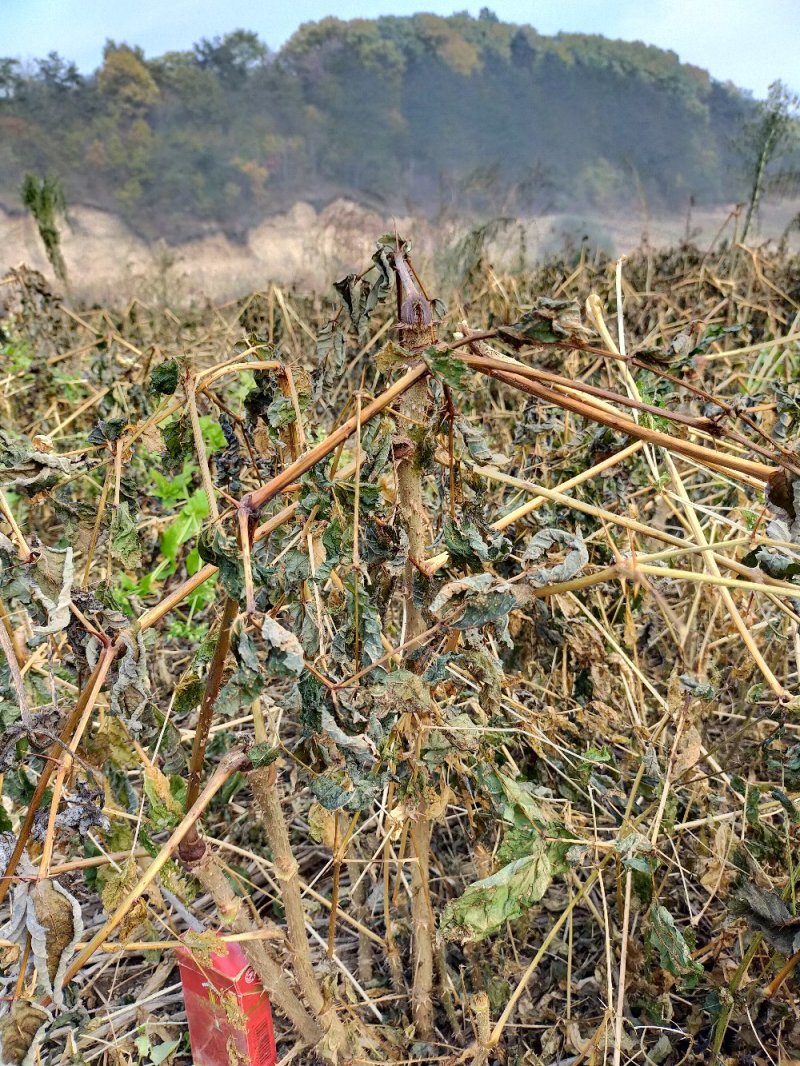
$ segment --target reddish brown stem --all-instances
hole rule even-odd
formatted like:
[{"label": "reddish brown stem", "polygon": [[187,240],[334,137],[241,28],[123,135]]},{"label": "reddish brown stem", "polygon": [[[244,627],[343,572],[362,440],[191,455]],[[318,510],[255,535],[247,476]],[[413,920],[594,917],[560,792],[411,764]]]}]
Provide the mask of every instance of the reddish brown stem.
[{"label": "reddish brown stem", "polygon": [[[238,614],[238,603],[233,597],[227,596],[216,645],[212,656],[194,737],[189,772],[186,803],[187,810],[193,806],[200,791],[200,784],[208,739],[213,718],[213,709],[221,687],[225,663],[230,647],[232,626]],[[196,858],[195,852],[200,842],[198,829],[194,825],[181,844],[180,853],[182,860],[188,862]]]}]

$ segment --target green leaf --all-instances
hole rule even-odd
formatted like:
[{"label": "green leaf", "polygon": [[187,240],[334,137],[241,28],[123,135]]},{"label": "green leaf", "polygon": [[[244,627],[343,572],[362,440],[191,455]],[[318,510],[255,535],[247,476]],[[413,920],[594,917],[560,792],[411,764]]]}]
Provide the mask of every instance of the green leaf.
[{"label": "green leaf", "polygon": [[178,383],[179,371],[178,360],[172,359],[160,363],[152,369],[150,377],[150,388],[152,392],[162,395],[172,395],[175,391]]},{"label": "green leaf", "polygon": [[141,567],[142,557],[141,547],[136,523],[131,515],[128,503],[122,501],[114,511],[111,527],[111,553],[113,558],[121,562],[126,570],[134,570]]},{"label": "green leaf", "polygon": [[187,462],[180,473],[171,478],[167,477],[156,469],[151,470],[151,474],[155,487],[151,490],[151,494],[162,501],[166,509],[174,506],[179,500],[188,498],[190,485],[194,474],[194,463]]},{"label": "green leaf", "polygon": [[455,355],[449,352],[443,352],[433,347],[429,347],[423,355],[423,359],[433,375],[443,381],[452,388],[457,389],[461,387],[470,368]]},{"label": "green leaf", "polygon": [[262,768],[271,765],[280,755],[281,749],[263,742],[255,744],[247,750],[247,754],[253,769]]},{"label": "green leaf", "polygon": [[532,905],[542,899],[552,880],[551,864],[542,840],[532,842],[532,853],[505,866],[489,877],[474,883],[457,899],[448,902],[443,911],[439,928],[440,934],[447,940],[457,940],[461,942],[479,941],[501,929],[506,922],[517,919]]},{"label": "green leaf", "polygon": [[554,343],[564,339],[580,342],[586,337],[587,331],[581,321],[580,308],[576,300],[555,299],[541,296],[531,309],[517,322],[500,330],[503,336],[510,334],[516,339],[529,342]]},{"label": "green leaf", "polygon": [[126,418],[119,417],[106,420],[101,420],[95,425],[88,435],[88,443],[96,445],[116,441],[119,437],[128,423]]},{"label": "green leaf", "polygon": [[200,417],[199,421],[204,444],[208,455],[212,455],[216,452],[225,448],[227,444],[224,432],[219,422],[210,416],[206,415]]},{"label": "green leaf", "polygon": [[184,414],[179,418],[161,426],[160,429],[165,448],[163,457],[165,470],[170,473],[181,469],[186,461],[191,458],[193,451],[193,441],[191,425],[188,415]]},{"label": "green leaf", "polygon": [[166,529],[161,537],[160,548],[161,554],[168,560],[172,562],[176,561],[179,548],[187,541],[199,534],[205,520],[210,512],[205,490],[201,489],[195,491],[182,508],[177,517]]},{"label": "green leaf", "polygon": [[261,634],[269,650],[266,662],[266,672],[273,677],[299,677],[304,668],[304,659],[302,647],[297,637],[282,626],[270,616],[266,614],[261,629]]},{"label": "green leaf", "polygon": [[661,967],[673,975],[679,977],[702,974],[703,970],[701,965],[692,959],[690,950],[683,935],[676,925],[674,919],[667,909],[660,905],[655,905],[650,910],[649,919],[648,942],[659,954]]},{"label": "green leaf", "polygon": [[176,1051],[180,1044],[180,1039],[174,1039],[176,1040],[166,1041],[154,1046],[150,1046],[149,1057],[153,1066],[160,1066]]}]

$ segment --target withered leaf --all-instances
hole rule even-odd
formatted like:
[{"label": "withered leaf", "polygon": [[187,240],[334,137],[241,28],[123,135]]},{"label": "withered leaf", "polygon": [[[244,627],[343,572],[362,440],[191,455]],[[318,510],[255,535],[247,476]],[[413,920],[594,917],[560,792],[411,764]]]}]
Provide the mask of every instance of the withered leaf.
[{"label": "withered leaf", "polygon": [[31,953],[41,987],[59,1008],[63,1006],[63,980],[69,958],[83,931],[80,903],[53,878],[47,880],[26,882],[19,885],[14,894],[11,917],[0,933],[0,937],[24,945],[30,935]]},{"label": "withered leaf", "polygon": [[558,529],[542,529],[535,534],[529,543],[523,556],[523,564],[537,563],[546,555],[547,551],[556,546],[562,546],[568,551],[563,562],[550,567],[540,568],[526,574],[526,581],[536,588],[570,579],[576,576],[588,561],[588,551],[580,534]]},{"label": "withered leaf", "polygon": [[744,917],[751,928],[761,932],[768,943],[787,957],[800,950],[800,917],[793,916],[784,902],[776,893],[762,890],[749,879],[745,879],[736,892],[730,906],[731,912]]},{"label": "withered leaf", "polygon": [[36,924],[29,918],[29,929],[31,933],[31,943],[37,967],[46,971],[48,984],[47,990],[57,1005],[61,1005],[63,979],[69,956],[83,932],[83,925],[79,902],[55,880],[48,879],[39,882],[31,889],[29,906],[35,915]]},{"label": "withered leaf", "polygon": [[16,437],[0,429],[0,490],[20,492],[30,496],[52,487],[75,470],[79,464],[76,460],[37,450],[27,438],[20,436]]},{"label": "withered leaf", "polygon": [[270,616],[266,614],[261,629],[261,634],[269,650],[266,664],[269,675],[275,677],[298,676],[302,673],[304,666],[302,647],[297,637]]},{"label": "withered leaf", "polygon": [[46,1025],[51,1019],[50,1013],[43,1007],[24,999],[17,999],[12,1004],[9,1011],[0,1016],[0,1066],[32,1066],[36,1057],[36,1051],[44,1036]]},{"label": "withered leaf", "polygon": [[[101,894],[101,901],[106,912],[112,914],[138,880],[138,870],[135,858],[130,858],[120,870],[109,869],[105,874]],[[141,896],[128,910],[120,925],[119,938],[124,943],[147,919],[147,903]]]},{"label": "withered leaf", "polygon": [[662,968],[675,976],[686,977],[702,973],[702,966],[692,959],[691,952],[682,933],[675,923],[674,919],[667,909],[660,905],[654,905],[650,911],[649,922],[648,942],[658,952]]},{"label": "withered leaf", "polygon": [[43,548],[34,570],[37,580],[32,585],[32,596],[39,601],[46,613],[47,619],[46,624],[35,628],[35,633],[43,635],[52,634],[66,628],[70,621],[70,608],[74,575],[73,547],[68,547],[64,550]]},{"label": "withered leaf", "polygon": [[142,555],[136,522],[130,511],[128,502],[121,502],[115,510],[112,521],[110,536],[112,557],[121,562],[124,568],[128,570],[135,570],[141,565]]},{"label": "withered leaf", "polygon": [[512,343],[528,342],[555,343],[564,339],[580,343],[589,335],[589,331],[582,323],[580,309],[576,300],[539,297],[533,307],[523,315],[521,319],[509,326],[501,328],[501,336]]},{"label": "withered leaf", "polygon": [[469,886],[459,898],[449,901],[442,914],[439,931],[443,939],[463,942],[478,941],[498,931],[508,921],[518,918],[532,905],[542,899],[552,880],[552,868],[543,840],[536,839],[532,842],[530,854],[505,866],[492,875]]}]

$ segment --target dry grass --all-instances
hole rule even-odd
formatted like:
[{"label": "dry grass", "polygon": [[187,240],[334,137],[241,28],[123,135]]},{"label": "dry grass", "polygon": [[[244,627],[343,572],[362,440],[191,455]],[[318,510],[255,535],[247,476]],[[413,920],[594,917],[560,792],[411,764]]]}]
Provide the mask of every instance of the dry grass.
[{"label": "dry grass", "polygon": [[[300,300],[275,287],[188,317],[135,302],[121,309],[67,309],[29,272],[7,280],[13,300],[0,383],[4,426],[26,435],[40,455],[65,457],[60,485],[8,490],[23,463],[0,436],[0,530],[27,575],[39,545],[75,549],[69,623],[37,638],[41,607],[0,574],[3,711],[26,704],[36,721],[6,753],[3,804],[14,836],[28,849],[15,873],[58,882],[80,902],[85,930],[68,958],[66,1001],[39,1053],[42,1062],[148,1063],[151,1048],[179,1039],[172,1062],[190,1062],[173,948],[190,918],[216,930],[224,917],[275,990],[281,1062],[307,1063],[335,1045],[341,1061],[570,1063],[788,1062],[800,1056],[793,954],[800,752],[796,698],[800,653],[796,530],[772,525],[763,486],[794,483],[800,262],[743,248],[704,254],[689,246],[614,262],[554,262],[533,273],[503,277],[481,262],[450,296],[440,332],[447,370],[410,403],[426,364],[379,371],[375,358],[393,328],[384,310],[348,345],[345,370],[312,394],[315,335],[334,312],[326,299]],[[519,915],[484,938],[428,936],[472,883],[539,851],[549,857],[544,894],[509,892]],[[265,688],[233,688],[265,613],[304,639],[300,704],[290,676],[277,677],[257,647]],[[458,611],[430,611],[439,590],[469,573],[489,575],[493,590],[516,589],[505,646],[502,619],[459,628]],[[554,343],[522,344],[501,331],[544,297],[577,300],[583,327]],[[162,428],[183,413],[191,472],[185,496],[169,495],[154,478]],[[213,504],[173,557],[163,542],[189,494],[204,487]],[[46,999],[27,953],[7,944],[7,996]],[[366,659],[364,620],[347,613],[352,581],[377,604],[383,648]],[[417,449],[424,559],[402,555],[413,539],[413,500],[403,486],[409,446]],[[222,589],[197,596],[227,558],[238,559],[241,600]],[[180,357],[179,389],[161,398],[147,391],[153,368]],[[186,777],[192,747],[205,757],[197,790],[187,797],[164,773]],[[419,1001],[421,945],[430,947],[430,1027]],[[736,327],[687,360],[677,336],[693,345],[713,326]],[[200,525],[228,539],[203,548],[205,567],[188,557]],[[138,549],[119,540],[119,513],[137,507]],[[524,557],[538,531],[567,533],[539,559]],[[244,404],[256,370],[271,390],[261,407]],[[277,757],[277,770],[249,769],[253,744]],[[381,423],[390,438],[386,467],[372,475]],[[446,531],[446,518],[476,534],[471,550]],[[64,811],[85,808],[86,831],[65,829]],[[587,551],[579,569],[564,569],[578,533]],[[228,418],[229,444],[215,450],[213,423]],[[503,891],[494,885],[476,911],[484,921]],[[447,385],[455,360],[471,367],[459,385]],[[266,405],[292,416],[268,431]],[[126,686],[121,663],[144,670]],[[485,339],[464,343],[465,323]],[[334,813],[330,787],[347,795]]]}]

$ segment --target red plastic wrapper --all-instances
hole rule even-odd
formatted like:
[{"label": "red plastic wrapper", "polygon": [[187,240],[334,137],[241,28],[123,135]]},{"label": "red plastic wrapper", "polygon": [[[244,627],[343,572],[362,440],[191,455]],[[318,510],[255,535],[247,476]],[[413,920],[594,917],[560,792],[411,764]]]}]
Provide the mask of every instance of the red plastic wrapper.
[{"label": "red plastic wrapper", "polygon": [[274,1066],[277,1058],[270,1001],[259,979],[238,943],[228,941],[226,954],[210,954],[208,963],[201,962],[186,948],[176,948],[185,1002],[194,1066]]}]

